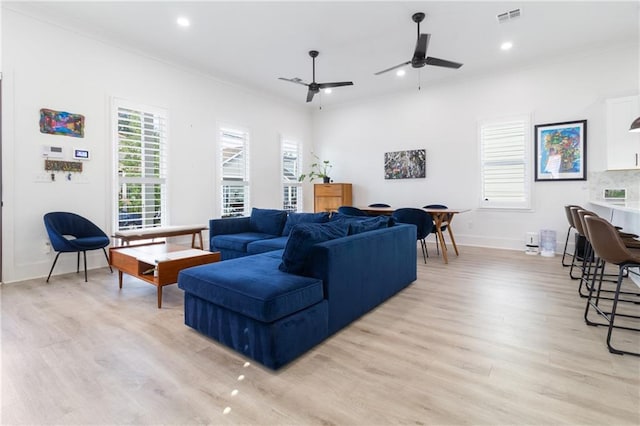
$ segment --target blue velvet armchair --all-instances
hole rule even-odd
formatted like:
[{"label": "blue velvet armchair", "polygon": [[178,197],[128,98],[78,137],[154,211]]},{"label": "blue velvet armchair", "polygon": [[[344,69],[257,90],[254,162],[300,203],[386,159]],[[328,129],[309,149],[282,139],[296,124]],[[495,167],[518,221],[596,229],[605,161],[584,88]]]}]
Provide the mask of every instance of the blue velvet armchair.
[{"label": "blue velvet armchair", "polygon": [[85,282],[87,282],[87,274],[86,251],[93,250],[102,249],[110,269],[113,272],[111,268],[108,256],[105,249],[110,243],[110,239],[99,227],[89,220],[76,214],[68,212],[52,212],[44,215],[44,222],[52,247],[57,253],[46,281],[49,282],[50,277],[60,254],[77,252],[77,272],[79,272],[80,252],[84,254],[84,266]]}]

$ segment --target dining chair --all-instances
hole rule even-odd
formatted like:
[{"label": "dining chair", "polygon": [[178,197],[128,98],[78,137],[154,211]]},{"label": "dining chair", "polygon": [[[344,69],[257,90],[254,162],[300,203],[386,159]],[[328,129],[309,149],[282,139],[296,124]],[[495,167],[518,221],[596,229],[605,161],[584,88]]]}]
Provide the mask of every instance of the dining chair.
[{"label": "dining chair", "polygon": [[360,209],[356,207],[350,206],[342,206],[338,207],[338,213],[339,213],[352,216],[368,216],[368,214]]},{"label": "dining chair", "polygon": [[[588,235],[595,254],[600,259],[604,262],[618,266],[617,280],[611,309],[608,313],[598,302],[602,299],[600,290],[604,268],[602,267],[597,291],[594,284],[589,289],[589,294],[585,314],[585,319],[589,325],[588,315],[590,308],[594,308],[596,312],[606,319],[608,327],[606,342],[610,352],[617,354],[628,354],[640,357],[640,353],[616,348],[611,342],[613,329],[623,329],[633,331],[640,331],[639,328],[615,325],[619,300],[623,281],[629,273],[629,269],[640,267],[640,254],[631,252],[626,245],[616,228],[607,221],[596,216],[586,215],[584,219]],[[640,319],[639,315],[632,315],[628,313],[617,315],[626,318]],[[628,306],[638,306],[640,299]],[[599,325],[591,323],[590,325]]]},{"label": "dining chair", "polygon": [[415,225],[417,228],[417,240],[420,241],[425,265],[428,255],[428,251],[425,239],[433,230],[433,221],[431,216],[423,210],[414,208],[401,208],[396,210],[392,213],[392,217],[396,222]]},{"label": "dining chair", "polygon": [[[439,204],[428,204],[430,205],[426,205],[422,208],[439,209],[445,209],[449,208],[445,205]],[[446,230],[448,225],[448,221],[444,221],[440,228],[440,229],[444,236],[444,231]],[[436,238],[436,244],[437,254],[439,254],[439,242],[437,236]],[[445,247],[444,246],[443,250],[447,248]]]},{"label": "dining chair", "polygon": [[84,258],[84,268],[85,282],[87,282],[87,272],[86,251],[102,249],[110,269],[113,272],[105,249],[110,243],[109,237],[96,225],[88,219],[74,213],[66,212],[51,212],[44,215],[44,224],[53,248],[57,253],[46,281],[48,282],[58,259],[60,253],[77,253],[77,272],[79,272],[80,254],[82,251]]}]

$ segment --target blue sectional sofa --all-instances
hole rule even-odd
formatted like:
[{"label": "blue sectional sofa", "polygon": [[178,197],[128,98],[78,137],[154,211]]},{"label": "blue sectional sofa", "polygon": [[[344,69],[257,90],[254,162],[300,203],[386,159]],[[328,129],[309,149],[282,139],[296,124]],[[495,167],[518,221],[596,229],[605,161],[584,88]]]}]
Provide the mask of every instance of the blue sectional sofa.
[{"label": "blue sectional sofa", "polygon": [[[186,269],[179,273],[178,286],[185,291],[185,324],[272,369],[280,368],[403,289],[416,280],[416,227],[411,225],[390,223],[388,218],[362,218],[358,221],[348,217],[329,218],[311,214],[295,217],[286,236],[282,235],[288,219],[285,213],[280,232],[262,227],[251,228],[251,218],[237,218],[212,221],[211,250],[220,250],[225,261]],[[279,240],[282,245],[278,248],[276,241],[271,242],[272,250],[266,250],[267,240]],[[236,230],[235,234],[218,232],[223,228],[227,231]],[[277,216],[274,212],[271,218],[275,224]]]}]

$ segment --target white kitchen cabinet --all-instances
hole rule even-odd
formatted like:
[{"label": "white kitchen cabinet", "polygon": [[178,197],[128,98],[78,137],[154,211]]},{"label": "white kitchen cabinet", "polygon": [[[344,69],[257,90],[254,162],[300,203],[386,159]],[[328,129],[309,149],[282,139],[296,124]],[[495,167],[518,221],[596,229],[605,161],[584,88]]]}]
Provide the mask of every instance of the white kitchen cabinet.
[{"label": "white kitchen cabinet", "polygon": [[607,122],[607,170],[617,170],[640,169],[640,133],[633,133],[628,131],[631,124],[636,118],[640,116],[640,103],[639,96],[629,96],[627,97],[615,98],[606,100]]}]

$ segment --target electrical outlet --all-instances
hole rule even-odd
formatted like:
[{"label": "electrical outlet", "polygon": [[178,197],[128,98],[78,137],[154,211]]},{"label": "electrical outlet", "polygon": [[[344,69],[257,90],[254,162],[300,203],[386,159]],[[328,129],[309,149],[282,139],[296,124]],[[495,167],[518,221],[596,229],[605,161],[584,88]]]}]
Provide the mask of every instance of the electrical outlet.
[{"label": "electrical outlet", "polygon": [[47,254],[51,253],[51,245],[49,241],[44,241],[43,250],[43,254]]}]

